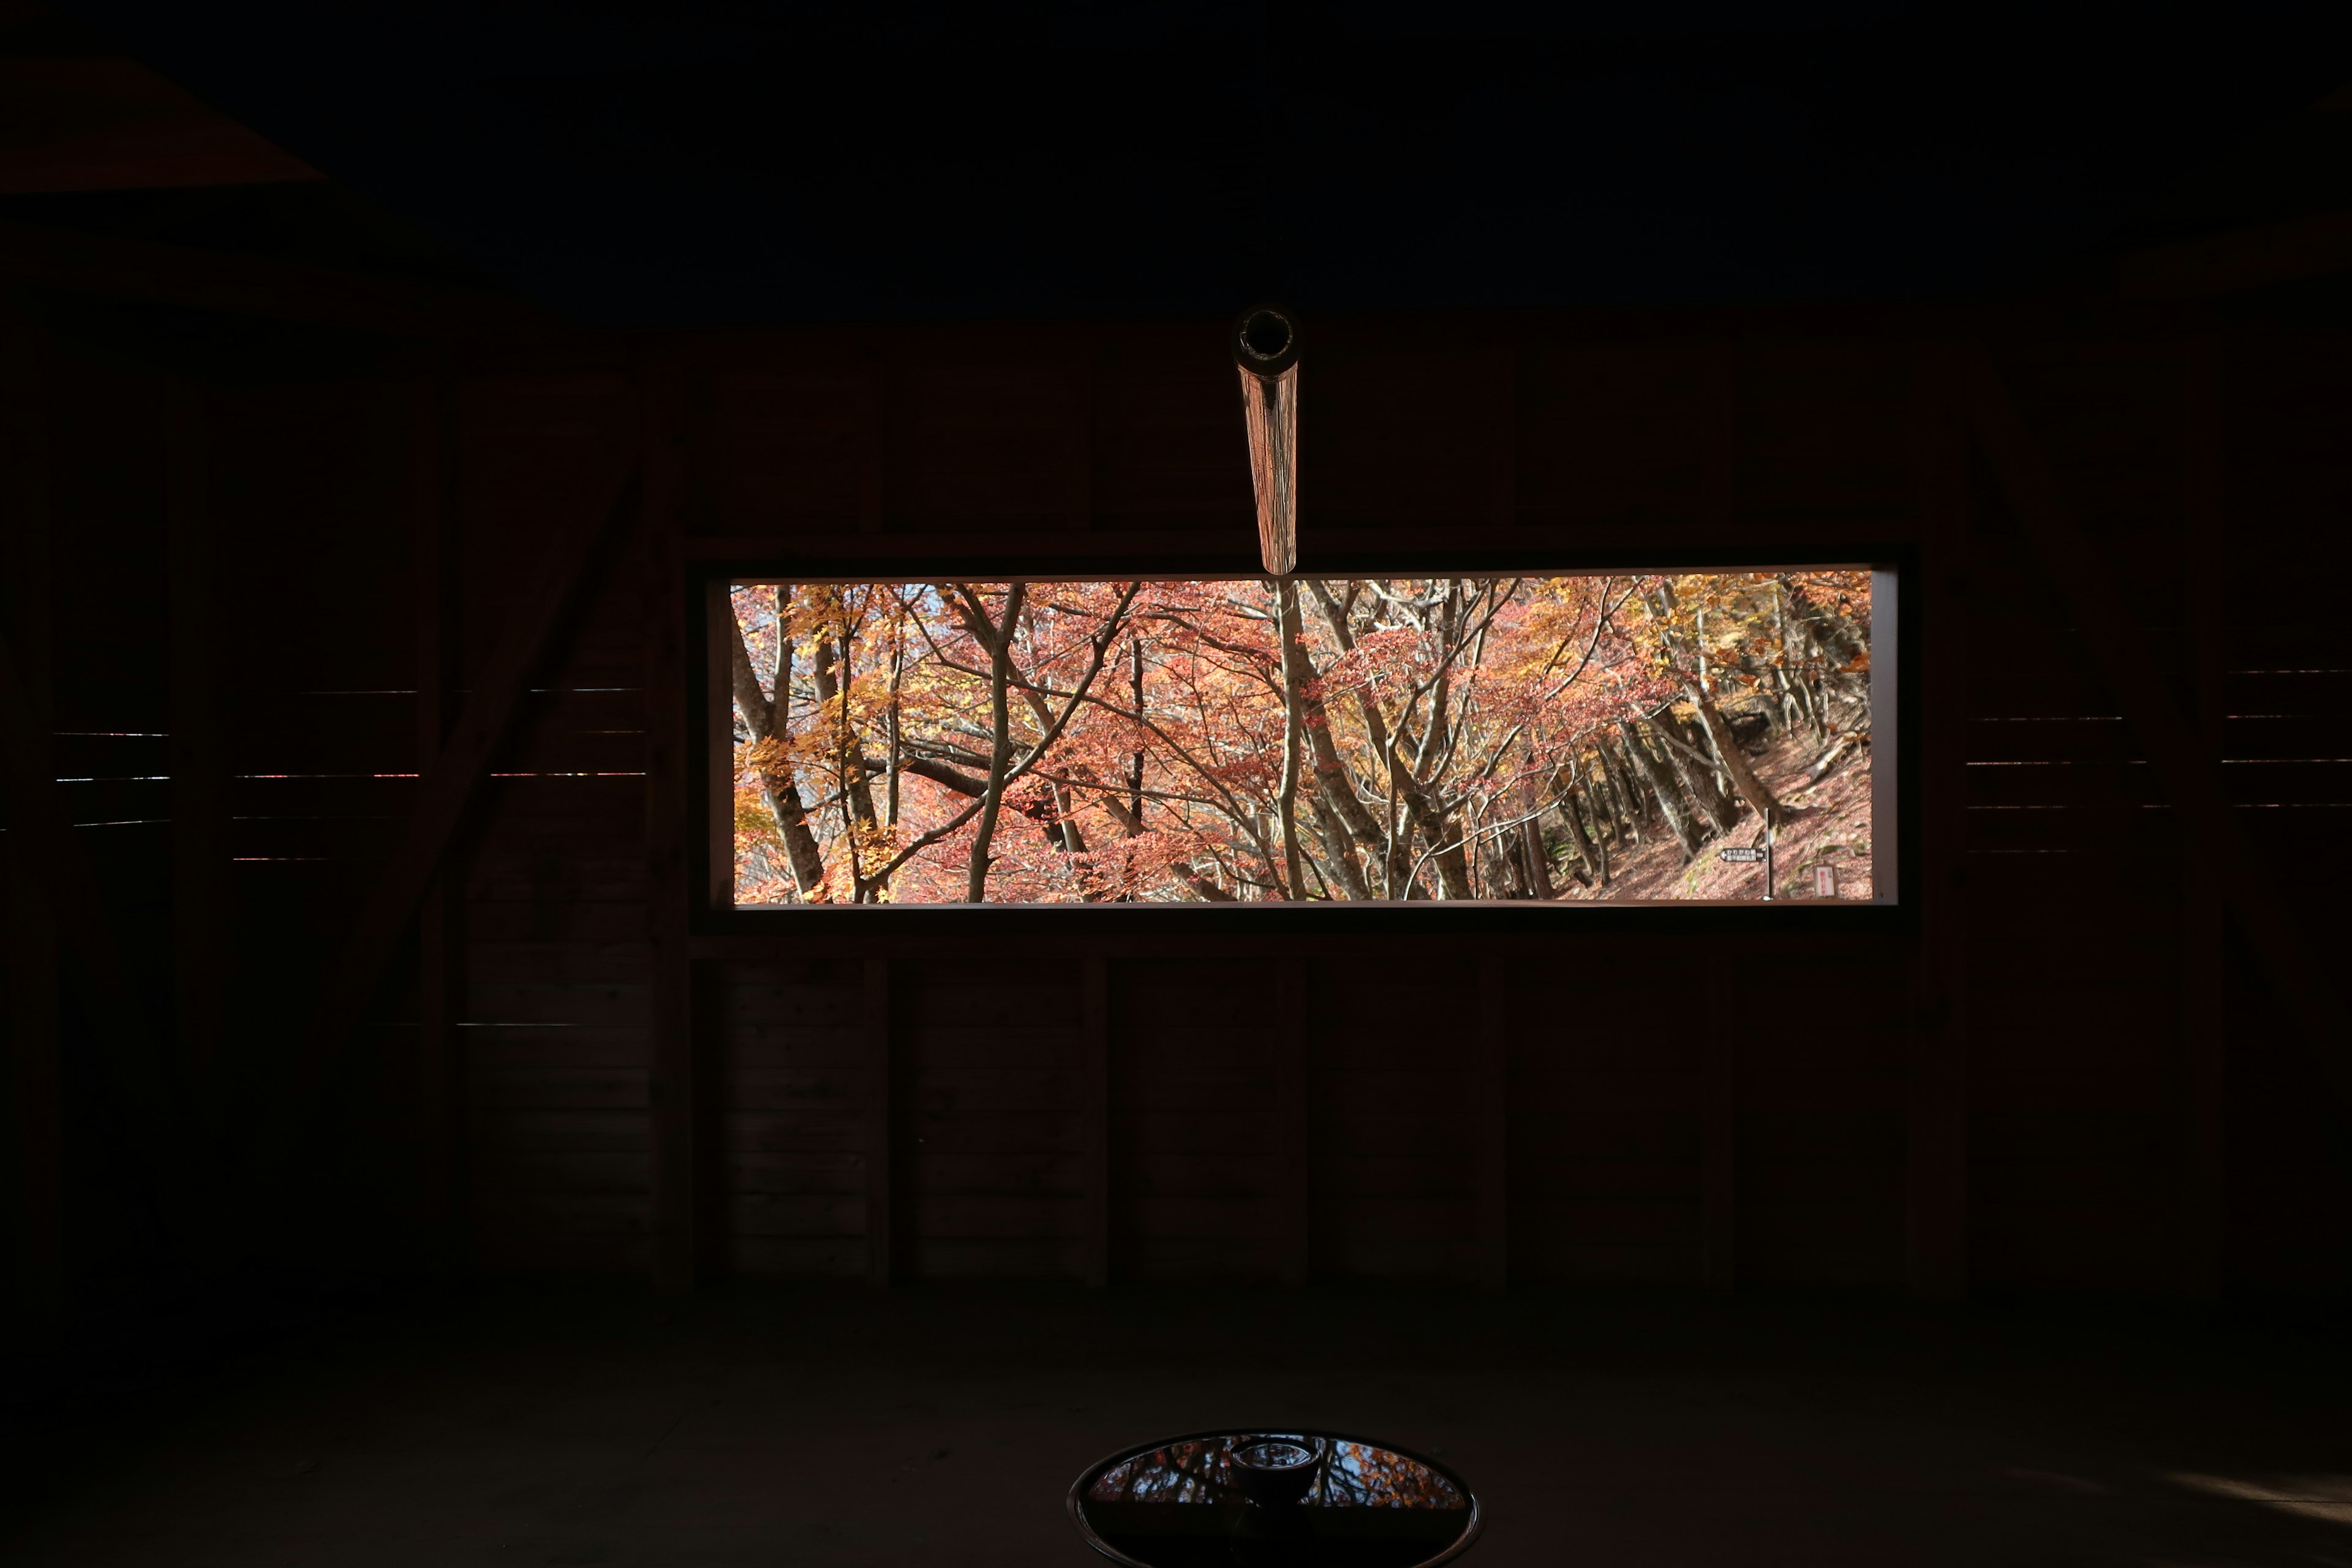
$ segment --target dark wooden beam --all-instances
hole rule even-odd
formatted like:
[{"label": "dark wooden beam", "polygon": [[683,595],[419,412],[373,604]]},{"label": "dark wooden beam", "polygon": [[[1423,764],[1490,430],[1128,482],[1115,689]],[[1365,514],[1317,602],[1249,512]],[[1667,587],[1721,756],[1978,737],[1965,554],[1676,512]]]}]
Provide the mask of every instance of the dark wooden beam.
[{"label": "dark wooden beam", "polygon": [[171,188],[320,180],[321,173],[134,59],[122,56],[16,55],[0,58],[0,97],[12,104],[9,129],[0,136],[0,194]]},{"label": "dark wooden beam", "polygon": [[1706,979],[1700,1074],[1701,1211],[1701,1278],[1705,1289],[1726,1294],[1735,1289],[1737,1269],[1737,1106],[1738,1064],[1736,1034],[1731,1023],[1735,1001],[1719,960],[1710,966]]},{"label": "dark wooden beam", "polygon": [[5,931],[6,963],[0,970],[8,1045],[6,1088],[10,1162],[5,1177],[7,1269],[15,1283],[4,1310],[6,1348],[16,1352],[53,1350],[63,1333],[67,1315],[63,1025],[58,931],[46,892],[10,834],[0,835],[0,931]]},{"label": "dark wooden beam", "polygon": [[2276,895],[2221,785],[2215,759],[2167,689],[2154,647],[2133,616],[2105,561],[2081,525],[1985,353],[1972,348],[1958,355],[1958,373],[1972,428],[2029,541],[2073,609],[2078,634],[2116,699],[2180,821],[2190,854],[2203,857],[2255,957],[2346,1110],[2352,1113],[2352,1048],[2343,1001],[2322,970],[2305,935]]},{"label": "dark wooden beam", "polygon": [[0,281],[137,301],[319,324],[396,335],[469,342],[556,332],[565,329],[525,300],[469,289],[335,270],[265,258],[16,223],[0,223]]},{"label": "dark wooden beam", "polygon": [[[2191,1299],[2210,1300],[2221,1295],[2224,1278],[2227,1010],[2225,894],[2209,858],[2191,855],[2184,870],[2182,921],[2182,1056],[2179,1085],[2182,1131],[2181,1286]],[[2189,586],[2189,626],[2194,670],[2194,729],[2207,756],[2221,756],[2225,714],[2227,539],[2223,464],[2211,343],[2199,342],[2186,355],[2183,389],[2184,581]]]},{"label": "dark wooden beam", "polygon": [[[189,1092],[183,1114],[190,1128],[193,1159],[178,1180],[206,1194],[225,1188],[235,1106],[224,1061],[226,973],[231,914],[226,748],[219,718],[216,554],[208,501],[208,418],[201,388],[175,382],[165,391],[165,576],[171,837],[170,1008],[173,1068]],[[217,1263],[232,1245],[215,1203],[198,1201],[187,1206],[198,1233],[182,1238]]]},{"label": "dark wooden beam", "polygon": [[688,751],[693,740],[683,696],[688,687],[687,584],[676,553],[686,492],[681,459],[687,391],[682,367],[671,361],[653,367],[645,388],[639,516],[647,568],[645,574],[646,817],[653,1005],[651,1061],[654,1238],[653,1275],[657,1288],[675,1292],[693,1289],[704,1271],[706,1244],[701,1220],[710,1194],[704,1190],[701,1102],[706,1089],[698,1056],[694,962],[688,950],[689,784]]},{"label": "dark wooden beam", "polygon": [[1916,795],[1918,886],[1901,891],[1920,909],[1921,935],[1909,983],[1912,1013],[1906,1119],[1906,1274],[1910,1291],[1927,1299],[1948,1300],[1963,1295],[1968,1286],[1969,1073],[1965,719],[1968,702],[1969,474],[1966,434],[1948,353],[1940,347],[1923,353],[1915,381],[1912,408],[1915,471],[1922,546],[1920,579],[1897,611],[1917,620],[1921,723],[1916,753],[1920,775]]},{"label": "dark wooden beam", "polygon": [[860,1021],[864,1040],[865,1075],[865,1226],[867,1243],[869,1281],[877,1288],[888,1288],[896,1279],[898,1222],[896,1190],[898,1074],[894,1071],[889,961],[876,956],[864,962]]},{"label": "dark wooden beam", "polygon": [[1519,353],[1515,347],[1504,346],[1491,354],[1492,398],[1490,426],[1488,523],[1501,529],[1516,528],[1518,515]]},{"label": "dark wooden beam", "polygon": [[[1732,1000],[1719,958],[1710,968],[1705,981],[1706,1017],[1699,1076],[1700,1204],[1700,1274],[1704,1289],[1728,1293],[1737,1281],[1738,1231],[1736,1136],[1737,1055],[1729,1020]],[[1703,432],[1700,442],[1704,506],[1707,516],[1722,530],[1735,529],[1738,520],[1739,348],[1734,342],[1716,341],[1700,349]]]},{"label": "dark wooden beam", "polygon": [[[734,800],[733,715],[730,639],[715,632],[727,626],[732,615],[730,584],[715,578],[703,584],[706,633],[699,654],[704,662],[704,803],[708,822],[721,823],[731,820]],[[705,893],[709,908],[725,910],[733,907],[735,868],[733,835],[721,831],[708,834]]]},{"label": "dark wooden beam", "polygon": [[1098,345],[1091,337],[1072,346],[1065,368],[1072,403],[1073,447],[1068,505],[1071,529],[1082,531],[1092,529],[1095,516]]},{"label": "dark wooden beam", "polygon": [[166,393],[166,510],[172,841],[173,978],[176,1041],[182,1067],[210,1121],[216,1100],[226,907],[226,771],[217,713],[215,554],[207,500],[207,422],[200,389],[181,382]]},{"label": "dark wooden beam", "polygon": [[[1235,549],[1228,531],[1136,530],[992,531],[981,540],[971,531],[924,530],[879,533],[806,529],[693,537],[685,543],[686,559],[791,574],[907,570],[918,575],[950,569],[976,575],[1135,570],[1251,575],[1261,572],[1254,548]],[[1317,525],[1305,543],[1325,565],[1308,562],[1301,570],[1340,571],[1358,562],[1412,560],[1506,571],[1559,562],[1564,540],[1556,527],[1449,527],[1434,536],[1429,528]],[[1621,567],[1656,563],[1653,552],[1681,550],[1722,552],[1721,569],[1786,569],[1792,563],[1758,545],[1758,535],[1725,513],[1702,518],[1643,520],[1639,542],[1617,551]],[[1885,541],[1885,521],[1867,518],[1827,520],[1812,542],[1831,548],[1850,541],[1853,553],[1805,564],[1864,566]]]},{"label": "dark wooden beam", "polygon": [[1108,960],[1097,953],[1081,960],[1081,1069],[1086,1127],[1085,1170],[1086,1213],[1085,1281],[1090,1289],[1106,1289],[1110,1279],[1111,1225],[1110,1178],[1111,1052]]},{"label": "dark wooden beam", "polygon": [[1483,1289],[1498,1292],[1507,1288],[1509,1277],[1509,1200],[1508,1102],[1507,1074],[1512,1030],[1507,964],[1499,955],[1482,957],[1476,969],[1479,990],[1478,1033],[1472,1051],[1475,1081],[1473,1119],[1474,1157],[1477,1197],[1478,1283]]},{"label": "dark wooden beam", "polygon": [[1735,342],[1718,342],[1706,344],[1702,352],[1703,428],[1698,445],[1705,513],[1717,528],[1728,530],[1736,525],[1738,510],[1736,497],[1738,426],[1738,395],[1739,349]]},{"label": "dark wooden beam", "polygon": [[[725,450],[719,439],[718,377],[709,362],[689,359],[685,364],[684,405],[679,445],[681,502],[678,525],[658,557],[675,589],[682,589],[686,579],[685,541],[716,526]],[[733,809],[733,762],[730,638],[719,635],[732,616],[730,584],[716,576],[701,584],[702,644],[683,650],[688,669],[700,660],[702,694],[701,723],[703,806],[711,823],[730,821]],[[705,837],[701,897],[709,908],[728,909],[734,900],[733,835],[713,831]]]},{"label": "dark wooden beam", "polygon": [[857,386],[859,458],[856,525],[853,538],[862,541],[879,537],[888,526],[892,499],[891,489],[892,458],[898,446],[894,418],[901,405],[902,370],[894,356],[886,355],[869,360],[863,369]]},{"label": "dark wooden beam", "polygon": [[1276,967],[1275,1045],[1273,1053],[1278,1145],[1275,1190],[1270,1194],[1278,1282],[1287,1289],[1304,1289],[1311,1273],[1311,1184],[1307,974],[1305,959],[1284,954],[1272,960]]},{"label": "dark wooden beam", "polygon": [[2120,267],[2120,289],[2128,299],[2177,300],[2212,295],[2352,270],[2352,212],[2331,212],[2304,216],[2284,223],[2230,230],[2142,249],[2124,256]]},{"label": "dark wooden beam", "polygon": [[549,663],[625,513],[638,459],[637,431],[617,434],[583,485],[577,510],[547,547],[530,578],[518,585],[513,610],[450,735],[420,784],[402,842],[383,869],[321,989],[305,1049],[288,1079],[288,1093],[301,1094],[337,1056],[373,988],[380,981],[502,744],[514,729],[535,676]]},{"label": "dark wooden beam", "polygon": [[[418,1240],[426,1267],[461,1267],[471,1252],[465,1205],[467,1168],[467,1070],[461,1019],[464,981],[464,880],[460,868],[446,857],[425,891],[418,912]],[[455,390],[446,377],[428,374],[411,380],[405,390],[410,475],[410,527],[415,582],[417,684],[416,752],[420,778],[432,771],[456,722],[462,703],[455,535]]]},{"label": "dark wooden beam", "polygon": [[[45,886],[11,819],[0,836],[0,921],[5,921],[5,949],[0,952],[0,982],[8,1049],[5,1078],[10,1166],[0,1187],[9,1204],[5,1244],[11,1279],[5,1329],[9,1351],[37,1352],[55,1349],[66,1326],[64,1070],[58,931]],[[25,706],[37,734],[50,729],[51,531],[47,480],[47,439],[37,356],[31,334],[20,321],[0,314],[0,659],[15,658]]]}]

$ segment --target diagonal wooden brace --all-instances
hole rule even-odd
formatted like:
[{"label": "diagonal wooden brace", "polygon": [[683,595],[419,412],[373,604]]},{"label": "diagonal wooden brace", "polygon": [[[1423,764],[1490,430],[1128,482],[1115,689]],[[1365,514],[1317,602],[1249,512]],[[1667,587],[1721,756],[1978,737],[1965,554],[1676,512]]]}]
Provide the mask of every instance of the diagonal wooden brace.
[{"label": "diagonal wooden brace", "polygon": [[403,841],[384,868],[324,985],[290,1088],[295,1093],[309,1086],[338,1051],[388,965],[498,752],[515,726],[535,676],[550,663],[561,637],[631,509],[630,500],[640,452],[633,426],[629,435],[618,437],[588,479],[577,521],[551,543],[516,606],[454,730],[421,783]]},{"label": "diagonal wooden brace", "polygon": [[523,301],[478,289],[436,286],[204,248],[131,239],[101,233],[0,222],[0,279],[10,284],[410,337],[467,341],[557,333],[562,325]]},{"label": "diagonal wooden brace", "polygon": [[2294,1018],[2346,1110],[2352,1110],[2352,1043],[2344,1000],[2327,982],[2305,935],[2271,886],[2221,787],[2215,762],[2159,676],[2154,650],[2116,588],[2114,577],[2074,513],[1985,352],[1973,346],[1958,350],[1953,366],[1970,427],[2024,532],[2074,611],[2079,632],[2179,813],[2193,852],[2205,858],[2260,964]]}]

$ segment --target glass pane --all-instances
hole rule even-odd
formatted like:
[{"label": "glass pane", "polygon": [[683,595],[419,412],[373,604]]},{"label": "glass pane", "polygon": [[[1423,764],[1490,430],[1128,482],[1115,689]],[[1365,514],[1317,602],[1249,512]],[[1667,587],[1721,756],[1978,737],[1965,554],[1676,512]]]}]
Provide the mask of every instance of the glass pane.
[{"label": "glass pane", "polygon": [[1635,575],[1167,581],[740,583],[731,585],[735,795],[735,902],[740,908],[817,903],[1185,903],[1675,900],[1867,900],[1873,896],[1871,573],[1838,570]]}]

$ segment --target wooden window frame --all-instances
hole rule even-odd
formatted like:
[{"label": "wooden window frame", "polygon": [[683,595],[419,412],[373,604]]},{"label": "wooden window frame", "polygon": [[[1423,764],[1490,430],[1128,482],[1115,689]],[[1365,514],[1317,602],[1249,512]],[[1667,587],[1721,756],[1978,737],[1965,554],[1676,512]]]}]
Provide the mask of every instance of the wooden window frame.
[{"label": "wooden window frame", "polygon": [[740,909],[732,905],[733,836],[717,829],[732,819],[731,686],[724,644],[713,635],[732,582],[854,582],[952,577],[982,582],[1163,579],[1262,579],[1227,557],[1107,560],[1099,554],[1045,559],[985,555],[942,559],[860,555],[698,559],[687,564],[682,592],[688,660],[690,841],[704,849],[688,857],[689,927],[696,936],[944,938],[974,934],[972,921],[997,922],[990,936],[1217,936],[1283,934],[1325,937],[1391,935],[1524,936],[1575,931],[1900,932],[1917,929],[1919,621],[1917,550],[1907,543],[1857,549],[1852,544],[1737,552],[1670,549],[1352,552],[1303,563],[1299,576],[1548,576],[1785,570],[1867,570],[1873,574],[1873,900],[1864,900],[1696,901],[1446,901],[1067,904],[832,904]]}]

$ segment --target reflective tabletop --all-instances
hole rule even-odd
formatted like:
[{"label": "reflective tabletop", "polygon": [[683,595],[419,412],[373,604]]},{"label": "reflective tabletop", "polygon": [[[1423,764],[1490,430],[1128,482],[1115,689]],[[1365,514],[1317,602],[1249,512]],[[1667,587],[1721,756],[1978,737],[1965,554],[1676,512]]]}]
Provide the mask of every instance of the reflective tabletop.
[{"label": "reflective tabletop", "polygon": [[[1132,1568],[1203,1568],[1264,1564],[1267,1568],[1419,1568],[1450,1561],[1472,1545],[1482,1525],[1477,1500],[1463,1479],[1434,1461],[1378,1441],[1297,1428],[1265,1427],[1189,1435],[1126,1449],[1086,1469],[1070,1490],[1067,1508],[1081,1534],[1102,1556]],[[1311,1475],[1296,1504],[1253,1502],[1244,1489],[1234,1449],[1270,1440],[1305,1445],[1315,1451]]]}]

